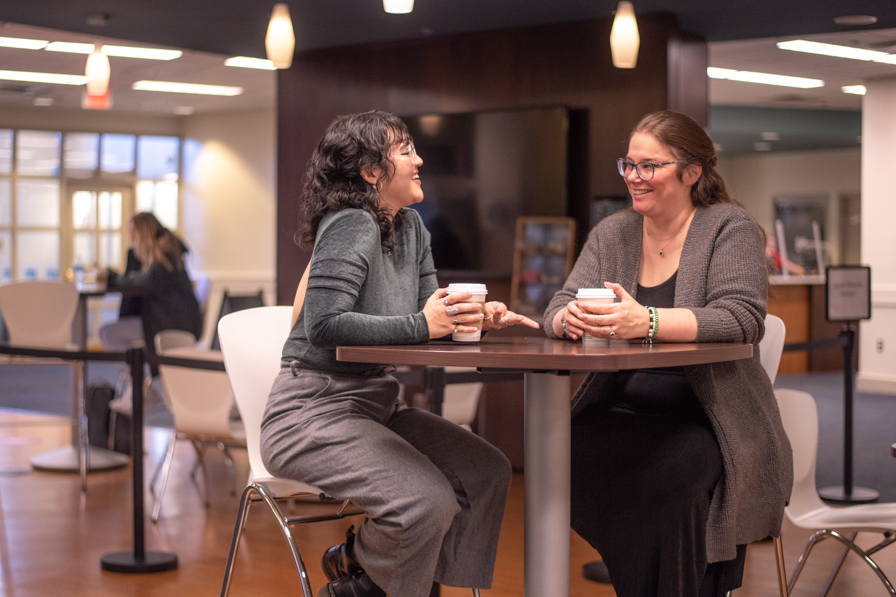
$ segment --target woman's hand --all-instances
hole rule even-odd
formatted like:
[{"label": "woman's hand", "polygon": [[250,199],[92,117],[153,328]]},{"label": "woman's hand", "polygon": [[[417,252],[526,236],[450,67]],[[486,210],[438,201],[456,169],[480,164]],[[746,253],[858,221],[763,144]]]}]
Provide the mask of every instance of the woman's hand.
[{"label": "woman's hand", "polygon": [[430,339],[443,337],[454,332],[467,333],[474,333],[478,330],[472,324],[483,319],[482,304],[478,302],[458,302],[467,300],[472,297],[472,292],[453,293],[449,296],[446,288],[438,288],[427,301],[423,310],[429,329],[429,335]]},{"label": "woman's hand", "polygon": [[535,329],[540,327],[538,323],[522,315],[509,311],[503,302],[492,301],[485,304],[485,315],[483,325],[483,330],[499,330],[513,325],[522,324]]},{"label": "woman's hand", "polygon": [[565,324],[566,336],[574,340],[579,339],[586,333],[596,337],[618,339],[632,339],[647,336],[649,325],[649,315],[647,309],[641,305],[618,284],[607,282],[605,286],[614,291],[620,302],[586,308],[576,301],[571,301],[555,318],[555,322],[562,320]]}]

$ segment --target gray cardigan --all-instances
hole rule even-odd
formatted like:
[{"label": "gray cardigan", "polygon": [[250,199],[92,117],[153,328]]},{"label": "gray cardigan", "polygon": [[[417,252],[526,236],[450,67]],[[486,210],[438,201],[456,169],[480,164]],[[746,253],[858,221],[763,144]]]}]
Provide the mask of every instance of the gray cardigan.
[{"label": "gray cardigan", "polygon": [[[709,563],[735,558],[736,546],[780,534],[784,507],[792,488],[792,452],[781,422],[770,380],[760,364],[758,344],[764,333],[768,284],[764,250],[757,225],[743,209],[729,204],[718,204],[696,210],[683,247],[677,278],[674,306],[692,310],[698,323],[697,342],[749,342],[754,344],[753,358],[728,362],[684,367],[686,376],[709,418],[722,452],[724,473],[714,493],[707,525],[707,553]],[[605,218],[591,233],[563,289],[554,296],[545,313],[544,326],[547,336],[556,338],[551,323],[557,312],[572,301],[579,287],[602,287],[605,281],[620,283],[636,300],[643,217],[630,210]],[[591,373],[572,398],[573,415],[589,404],[610,400],[611,373]]]}]

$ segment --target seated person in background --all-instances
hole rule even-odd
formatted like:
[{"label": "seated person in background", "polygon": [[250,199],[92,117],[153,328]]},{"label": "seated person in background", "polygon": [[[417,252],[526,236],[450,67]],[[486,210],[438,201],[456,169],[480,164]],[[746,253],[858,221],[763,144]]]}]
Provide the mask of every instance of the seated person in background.
[{"label": "seated person in background", "polygon": [[[686,115],[665,111],[646,115],[631,133],[627,156],[616,162],[633,198],[633,208],[606,217],[591,233],[563,289],[554,296],[545,313],[544,328],[550,337],[578,340],[586,333],[604,338],[672,342],[750,342],[754,347],[752,358],[713,364],[589,375],[572,399],[572,528],[600,552],[619,597],[717,597],[741,586],[746,544],[780,534],[784,508],[792,486],[792,453],[779,416],[771,383],[760,362],[758,344],[764,334],[768,281],[761,228],[730,194],[717,170],[713,144],[701,126]],[[619,301],[585,311],[575,299],[577,288],[612,288]]]},{"label": "seated person in background", "polygon": [[[145,289],[148,293],[140,298],[139,320],[127,317],[122,321],[103,326],[100,331],[100,338],[110,349],[125,350],[138,340],[145,341],[147,351],[154,354],[154,337],[159,331],[173,329],[191,332],[198,338],[201,334],[203,324],[197,300],[194,293],[192,283],[185,270],[183,258],[186,248],[182,241],[160,224],[153,214],[144,212],[134,216],[129,224],[134,254],[141,265],[138,270],[119,275],[109,271],[108,289],[133,287]],[[153,377],[158,374],[157,367],[151,367]]]},{"label": "seated person in background", "polygon": [[273,474],[315,485],[337,500],[349,499],[367,513],[356,534],[324,553],[323,567],[330,582],[320,589],[319,597],[429,597],[433,581],[449,586],[490,588],[499,534],[511,476],[510,465],[504,454],[481,438],[433,413],[408,407],[399,399],[399,382],[388,373],[393,367],[336,361],[337,345],[419,344],[457,332],[475,332],[471,323],[483,320],[486,331],[521,323],[537,329],[537,323],[507,310],[503,303],[459,303],[471,294],[448,296],[446,288],[438,288],[429,235],[416,211],[406,208],[424,199],[418,169],[424,162],[417,154],[405,124],[391,113],[373,112],[338,117],[328,128],[309,162],[302,199],[303,222],[302,242],[314,245],[304,300],[284,348],[280,373],[273,385],[262,424],[261,449],[265,465]]}]

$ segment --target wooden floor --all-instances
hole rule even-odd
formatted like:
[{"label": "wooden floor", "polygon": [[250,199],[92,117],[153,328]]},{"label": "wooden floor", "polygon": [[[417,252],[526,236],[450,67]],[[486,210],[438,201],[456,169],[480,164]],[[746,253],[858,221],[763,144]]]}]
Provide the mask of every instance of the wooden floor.
[{"label": "wooden floor", "polygon": [[[189,444],[179,443],[159,524],[147,522],[154,499],[147,493],[146,549],[178,554],[179,566],[175,571],[151,574],[124,574],[101,571],[100,559],[104,554],[133,550],[131,468],[90,473],[86,497],[81,495],[77,474],[37,472],[29,467],[30,456],[68,443],[71,431],[62,419],[13,411],[0,411],[0,584],[6,597],[64,595],[68,597],[218,596],[234,523],[238,497],[230,496],[224,459],[212,449],[208,458],[213,477],[210,509],[204,508],[196,487],[188,477],[195,458]],[[258,507],[250,515],[230,595],[237,597],[256,593],[270,597],[294,597],[302,593],[285,544],[267,512]],[[505,514],[493,589],[482,592],[487,597],[518,597],[523,595],[523,476],[516,474]],[[777,596],[772,542],[752,544],[748,550],[744,588],[735,592],[736,597]],[[347,521],[306,524],[299,539],[315,591],[325,581],[318,564],[321,552],[342,540]],[[868,567],[850,555],[830,593],[831,597],[886,595],[886,591]],[[582,579],[580,566],[598,556],[581,538],[571,533],[571,597],[598,597],[615,595],[612,587]],[[837,553],[836,546],[827,541],[817,548],[793,595],[816,595]],[[167,437],[166,430],[147,430],[147,477],[162,454]],[[783,534],[790,567],[796,560],[808,533],[787,525]],[[896,578],[896,547],[878,554],[883,571]],[[240,479],[247,473],[246,455],[236,453]],[[442,588],[444,597],[468,596],[469,590]]]}]

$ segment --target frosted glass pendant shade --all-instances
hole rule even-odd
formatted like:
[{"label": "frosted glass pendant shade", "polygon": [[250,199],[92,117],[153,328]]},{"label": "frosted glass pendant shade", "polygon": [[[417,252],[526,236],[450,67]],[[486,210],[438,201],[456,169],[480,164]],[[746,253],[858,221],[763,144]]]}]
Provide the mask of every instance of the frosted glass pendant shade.
[{"label": "frosted glass pendant shade", "polygon": [[274,6],[266,35],[265,42],[267,57],[277,69],[285,69],[291,67],[295,45],[295,37],[288,7],[286,3],[279,3]]},{"label": "frosted glass pendant shade", "polygon": [[624,0],[619,2],[611,31],[610,40],[612,59],[614,66],[618,68],[635,68],[639,49],[640,41],[637,24],[632,3]]},{"label": "frosted glass pendant shade", "polygon": [[88,56],[86,64],[85,73],[87,80],[87,94],[93,96],[100,96],[105,94],[108,90],[110,75],[110,64],[107,56],[103,54],[100,47],[96,47]]}]

